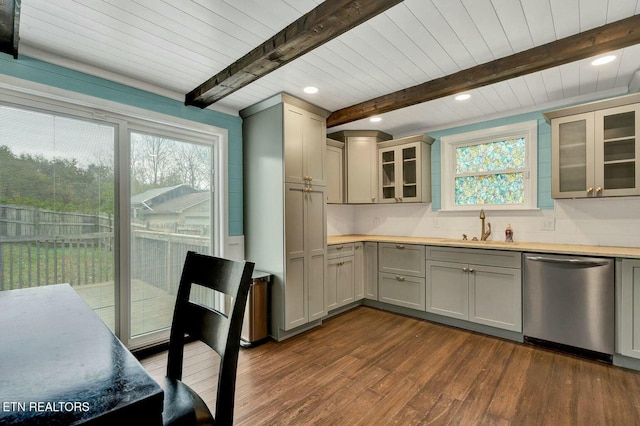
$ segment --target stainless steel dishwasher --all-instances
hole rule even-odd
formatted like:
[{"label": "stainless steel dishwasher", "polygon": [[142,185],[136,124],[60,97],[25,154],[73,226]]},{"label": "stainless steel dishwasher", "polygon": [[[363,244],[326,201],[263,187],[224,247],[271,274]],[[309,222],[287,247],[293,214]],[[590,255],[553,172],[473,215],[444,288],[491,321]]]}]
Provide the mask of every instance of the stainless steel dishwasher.
[{"label": "stainless steel dishwasher", "polygon": [[525,341],[532,343],[550,345],[562,350],[566,350],[610,362],[614,351],[615,320],[614,315],[615,293],[614,272],[614,261],[610,258],[601,258],[531,253],[523,253],[523,332]]}]

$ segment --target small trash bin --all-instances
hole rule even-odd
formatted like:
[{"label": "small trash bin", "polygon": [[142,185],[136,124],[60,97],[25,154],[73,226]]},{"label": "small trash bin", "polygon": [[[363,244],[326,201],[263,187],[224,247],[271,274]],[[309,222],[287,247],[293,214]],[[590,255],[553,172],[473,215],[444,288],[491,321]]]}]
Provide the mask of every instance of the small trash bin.
[{"label": "small trash bin", "polygon": [[262,271],[254,270],[252,277],[252,283],[248,294],[241,335],[241,346],[246,347],[255,346],[262,343],[268,339],[267,324],[268,312],[267,314],[268,306],[267,302],[268,286],[272,279],[272,275]]}]

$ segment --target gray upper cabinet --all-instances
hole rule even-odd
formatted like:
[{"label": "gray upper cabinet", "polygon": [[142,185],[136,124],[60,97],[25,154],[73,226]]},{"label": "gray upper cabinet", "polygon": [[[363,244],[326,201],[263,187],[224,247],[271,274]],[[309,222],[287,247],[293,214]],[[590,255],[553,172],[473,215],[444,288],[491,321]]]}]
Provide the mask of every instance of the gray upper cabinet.
[{"label": "gray upper cabinet", "polygon": [[285,156],[285,181],[291,183],[308,183],[321,186],[326,186],[325,173],[326,137],[326,122],[324,117],[297,106],[287,103],[283,104],[284,112],[284,137],[286,142],[284,146]]},{"label": "gray upper cabinet", "polygon": [[378,143],[384,141],[392,139],[391,135],[377,131],[357,131],[343,131],[330,134],[329,138],[344,142],[345,144],[345,160],[346,202],[352,204],[364,204],[377,203],[378,187]]},{"label": "gray upper cabinet", "polygon": [[434,140],[426,135],[419,135],[386,142],[378,144],[378,155],[379,159],[378,168],[379,177],[378,182],[378,198],[380,203],[421,202],[431,202],[431,178],[430,174],[431,154],[431,145]]},{"label": "gray upper cabinet", "polygon": [[638,171],[638,160],[640,156],[640,95],[635,94],[545,113],[545,117],[550,120],[552,131],[552,198],[593,198],[598,197],[640,195],[640,175]]},{"label": "gray upper cabinet", "polygon": [[336,204],[343,203],[344,197],[344,143],[330,139],[327,139],[326,154],[325,162],[326,166],[326,177],[327,199],[327,203]]}]

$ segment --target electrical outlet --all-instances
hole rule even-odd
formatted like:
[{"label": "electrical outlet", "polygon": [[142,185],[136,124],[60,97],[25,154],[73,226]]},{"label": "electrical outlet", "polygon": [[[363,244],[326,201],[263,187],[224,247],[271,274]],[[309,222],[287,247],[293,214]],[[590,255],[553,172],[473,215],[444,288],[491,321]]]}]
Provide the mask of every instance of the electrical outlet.
[{"label": "electrical outlet", "polygon": [[543,231],[551,231],[555,230],[555,219],[553,218],[542,218],[544,219],[540,219],[540,230]]}]

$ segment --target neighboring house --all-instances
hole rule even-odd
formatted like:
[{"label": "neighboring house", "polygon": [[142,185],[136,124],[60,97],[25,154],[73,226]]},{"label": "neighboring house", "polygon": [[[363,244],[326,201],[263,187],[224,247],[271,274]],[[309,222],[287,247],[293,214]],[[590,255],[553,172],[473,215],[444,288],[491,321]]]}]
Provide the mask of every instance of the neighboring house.
[{"label": "neighboring house", "polygon": [[209,191],[200,191],[188,185],[183,184],[171,187],[158,188],[150,190],[132,197],[132,217],[137,223],[142,224],[148,229],[166,232],[196,235],[208,235],[209,229],[211,209]]}]

